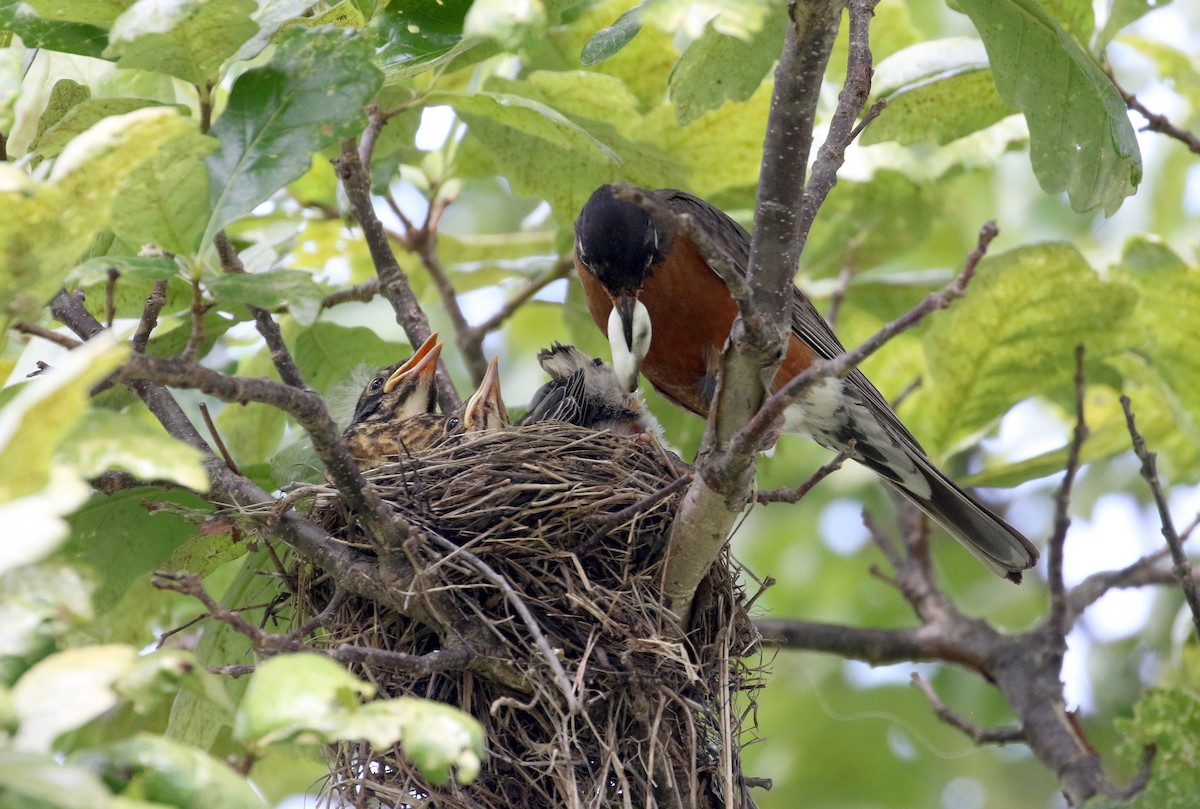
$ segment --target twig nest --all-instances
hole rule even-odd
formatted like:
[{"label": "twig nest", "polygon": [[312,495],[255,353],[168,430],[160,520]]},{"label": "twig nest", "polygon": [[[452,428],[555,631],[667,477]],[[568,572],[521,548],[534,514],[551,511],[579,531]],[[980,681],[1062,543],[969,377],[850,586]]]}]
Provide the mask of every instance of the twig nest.
[{"label": "twig nest", "polygon": [[[326,625],[330,647],[347,642],[417,657],[456,646],[466,627],[473,659],[460,669],[443,670],[360,664],[356,671],[376,683],[382,696],[418,695],[464,709],[484,724],[489,752],[482,774],[471,785],[434,787],[396,750],[371,750],[359,744],[336,750],[330,791],[343,805],[500,808],[634,805],[753,806],[740,772],[739,750],[760,677],[743,658],[756,650],[757,636],[744,611],[744,594],[726,557],[714,566],[698,595],[692,627],[685,637],[674,614],[663,604],[657,584],[673,517],[684,487],[664,498],[659,494],[675,477],[661,450],[646,441],[557,423],[545,423],[468,436],[374,471],[370,476],[386,503],[416,529],[401,549],[374,549],[333,492],[321,495],[313,513],[337,537],[377,555],[384,570],[393,553],[415,574],[412,596],[432,618],[427,625],[360,598],[349,598]],[[305,570],[298,578],[298,621],[322,611],[334,594],[320,571]]]}]

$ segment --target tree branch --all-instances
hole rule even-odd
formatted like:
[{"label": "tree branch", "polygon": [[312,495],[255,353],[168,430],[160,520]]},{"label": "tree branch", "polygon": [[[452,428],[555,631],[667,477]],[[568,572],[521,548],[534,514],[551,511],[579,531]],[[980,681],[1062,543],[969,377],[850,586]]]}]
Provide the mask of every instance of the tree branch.
[{"label": "tree branch", "polygon": [[[403,270],[392,253],[386,232],[373,206],[368,172],[353,141],[345,141],[341,154],[334,162],[335,170],[345,189],[353,212],[360,226],[380,282],[380,292],[390,303],[395,313],[397,322],[403,329],[411,345],[418,346],[432,333],[427,317],[419,305]],[[446,370],[444,362],[440,362],[437,375],[440,404],[445,411],[461,407],[462,401]],[[369,157],[370,148],[363,151]]]},{"label": "tree branch", "polygon": [[1189,561],[1183,548],[1181,539],[1175,528],[1157,471],[1155,454],[1149,451],[1143,437],[1137,429],[1129,397],[1123,395],[1120,399],[1135,453],[1141,462],[1141,473],[1150,488],[1159,512],[1162,533],[1172,556],[1173,564],[1172,570],[1183,592],[1191,613],[1194,626],[1200,634],[1200,592]]},{"label": "tree branch", "polygon": [[822,79],[837,32],[844,0],[818,0],[789,6],[791,16],[777,70],[766,132],[747,279],[751,291],[732,330],[730,347],[723,358],[720,381],[701,448],[700,473],[688,488],[673,525],[663,570],[662,589],[685,628],[690,624],[691,606],[696,587],[717,558],[733,524],[752,493],[756,446],[751,451],[726,454],[729,440],[760,407],[765,396],[767,376],[783,356],[793,289],[792,277],[800,256],[798,214]]},{"label": "tree branch", "polygon": [[984,728],[969,721],[947,706],[933,688],[932,684],[914,672],[911,678],[912,682],[927,698],[936,716],[944,722],[960,730],[977,745],[990,744],[1000,745],[1026,741],[1022,728]]},{"label": "tree branch", "polygon": [[1142,116],[1147,122],[1144,129],[1164,135],[1180,142],[1193,153],[1200,155],[1200,139],[1194,134],[1171,123],[1167,117],[1153,112],[1148,109],[1137,99],[1135,95],[1126,91],[1114,81],[1114,85],[1122,97],[1128,109],[1134,110]]},{"label": "tree branch", "polygon": [[1065,653],[1065,638],[1070,627],[1068,597],[1063,578],[1064,547],[1067,533],[1071,522],[1069,511],[1071,492],[1080,464],[1081,451],[1088,434],[1084,411],[1085,389],[1084,363],[1085,347],[1081,345],[1076,347],[1075,358],[1076,368],[1074,380],[1076,415],[1076,423],[1068,455],[1065,474],[1056,499],[1056,512],[1053,532],[1048,543],[1048,581],[1050,596],[1049,612],[1046,619],[1047,628],[1053,637],[1057,639],[1057,654]]},{"label": "tree branch", "polygon": [[[282,380],[287,384],[300,390],[311,391],[294,361],[284,341],[278,324],[267,310],[253,305],[246,305],[256,321],[257,329],[266,342],[272,361]],[[214,241],[222,268],[228,274],[245,274],[245,267],[223,229],[215,236]]]},{"label": "tree branch", "polygon": [[473,339],[482,340],[486,335],[498,328],[522,306],[553,282],[569,276],[573,268],[573,263],[570,257],[564,257],[557,260],[550,270],[541,276],[532,280],[519,292],[508,301],[494,314],[484,321],[471,328]]}]

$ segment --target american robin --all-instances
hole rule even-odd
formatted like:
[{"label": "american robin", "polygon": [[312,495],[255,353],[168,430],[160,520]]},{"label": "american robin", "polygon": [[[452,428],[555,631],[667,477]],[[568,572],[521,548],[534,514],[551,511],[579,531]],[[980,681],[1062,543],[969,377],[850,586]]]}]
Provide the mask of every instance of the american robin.
[{"label": "american robin", "polygon": [[437,406],[437,393],[435,376],[442,346],[435,333],[428,338],[409,359],[383,369],[368,382],[356,405],[353,418],[342,436],[356,460],[368,467],[377,465],[398,454],[396,431],[399,424],[418,415],[432,414]]},{"label": "american robin", "polygon": [[607,430],[626,435],[648,434],[660,439],[663,431],[638,394],[626,390],[611,367],[599,358],[591,358],[574,346],[555,342],[550,348],[541,350],[538,355],[539,364],[552,378],[536,392],[521,423],[551,420],[561,421],[596,430]]},{"label": "american robin", "polygon": [[509,426],[510,420],[508,412],[501,395],[500,382],[498,372],[498,356],[491,361],[479,386],[465,404],[462,419],[462,428],[464,432],[481,432],[497,430]]},{"label": "american robin", "polygon": [[[609,337],[615,370],[626,391],[635,389],[639,370],[669,401],[700,416],[706,416],[714,396],[720,359],[739,309],[726,286],[688,238],[636,205],[614,198],[612,186],[603,185],[592,194],[575,223],[575,262],[594,321]],[[1019,584],[1022,570],[1035,566],[1039,552],[1025,537],[956,486],[932,462],[865,375],[855,368],[844,379],[826,378],[787,410],[782,430],[807,436],[828,449],[843,451],[881,476],[884,481],[931,516],[993,571]],[[829,326],[801,291],[793,286],[790,338],[785,356],[771,386],[773,392],[806,369],[817,358],[830,359],[846,351]],[[722,211],[692,195],[672,188],[646,192],[672,211],[690,215],[730,263],[744,275],[749,264],[750,234]]]},{"label": "american robin", "polygon": [[451,436],[462,433],[462,425],[460,416],[452,414],[422,413],[408,418],[396,425],[391,434],[393,445],[392,453],[394,457],[418,454],[441,443]]}]

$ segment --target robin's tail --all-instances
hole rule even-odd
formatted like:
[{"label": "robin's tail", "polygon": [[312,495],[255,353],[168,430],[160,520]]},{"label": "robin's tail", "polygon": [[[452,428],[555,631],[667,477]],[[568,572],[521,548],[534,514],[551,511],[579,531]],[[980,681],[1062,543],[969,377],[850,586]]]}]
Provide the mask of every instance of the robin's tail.
[{"label": "robin's tail", "polygon": [[1040,554],[1037,548],[1019,532],[966,493],[950,480],[925,457],[919,455],[916,459],[919,468],[928,481],[931,493],[928,498],[918,496],[890,479],[887,483],[914,503],[959,541],[989,569],[999,575],[1019,584],[1022,578],[1021,572],[1036,565]]}]

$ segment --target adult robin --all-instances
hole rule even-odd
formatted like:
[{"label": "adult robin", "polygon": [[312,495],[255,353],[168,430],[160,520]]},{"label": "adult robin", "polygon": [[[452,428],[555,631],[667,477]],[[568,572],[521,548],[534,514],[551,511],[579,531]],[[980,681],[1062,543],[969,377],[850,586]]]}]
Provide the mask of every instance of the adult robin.
[{"label": "adult robin", "polygon": [[[615,198],[612,186],[603,185],[592,194],[575,223],[575,262],[593,319],[609,338],[615,370],[625,390],[634,391],[639,371],[671,402],[702,417],[706,416],[714,396],[720,359],[739,309],[722,279],[708,264],[692,242],[669,222],[656,218],[637,205]],[[992,571],[1019,584],[1022,570],[1035,566],[1039,552],[1025,537],[950,481],[932,462],[865,375],[855,368],[844,379],[826,378],[786,410],[783,431],[807,436],[828,449],[844,452],[880,475],[884,482],[916,504],[970,550]],[[829,326],[799,289],[793,287],[790,336],[785,356],[770,388],[773,392],[806,369],[817,358],[830,359],[846,351]],[[750,235],[730,217],[701,199],[680,190],[664,189],[645,192],[674,213],[688,214],[735,269],[744,276],[749,263]]]},{"label": "adult robin", "polygon": [[435,333],[430,336],[409,359],[384,368],[367,383],[357,402],[352,420],[342,436],[355,459],[367,467],[378,465],[399,452],[396,431],[399,424],[418,415],[432,414],[437,408],[436,372],[442,346]]},{"label": "adult robin", "polygon": [[561,421],[596,430],[607,430],[626,435],[649,434],[658,439],[662,437],[661,427],[647,408],[639,395],[625,389],[612,367],[599,358],[592,358],[574,346],[555,342],[550,348],[541,350],[538,355],[539,364],[552,378],[534,394],[526,414],[519,423],[530,423],[550,420]]}]

